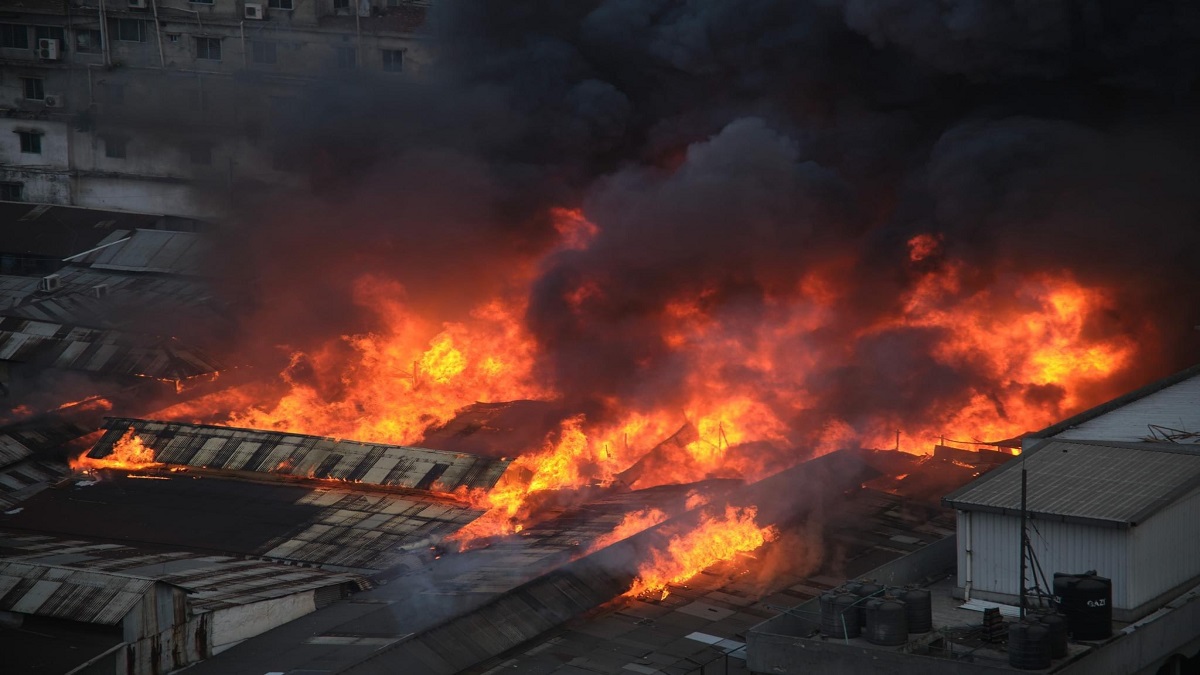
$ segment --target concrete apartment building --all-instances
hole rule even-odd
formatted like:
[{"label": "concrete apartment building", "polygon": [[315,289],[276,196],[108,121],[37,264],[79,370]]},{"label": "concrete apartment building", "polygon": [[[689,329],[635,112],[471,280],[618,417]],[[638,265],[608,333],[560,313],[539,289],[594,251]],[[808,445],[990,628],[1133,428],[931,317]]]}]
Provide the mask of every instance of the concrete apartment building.
[{"label": "concrete apartment building", "polygon": [[412,77],[426,58],[418,32],[425,19],[426,3],[401,0],[17,0],[0,7],[0,199],[205,218],[220,216],[234,194],[294,183],[274,122],[283,111],[295,111],[307,86],[354,72],[389,81]]}]

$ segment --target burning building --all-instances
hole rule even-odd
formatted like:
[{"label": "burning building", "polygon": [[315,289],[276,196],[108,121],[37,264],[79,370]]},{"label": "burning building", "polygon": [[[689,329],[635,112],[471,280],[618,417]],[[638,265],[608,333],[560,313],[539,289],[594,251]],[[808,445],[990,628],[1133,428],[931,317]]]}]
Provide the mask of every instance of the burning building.
[{"label": "burning building", "polygon": [[[817,596],[906,552],[949,552],[950,514],[937,501],[995,466],[1009,467],[1027,434],[1195,359],[1194,313],[1195,177],[1192,9],[1016,8],[994,1],[907,14],[877,3],[545,2],[476,3],[447,0],[428,7],[429,62],[420,82],[381,86],[347,75],[281,102],[279,136],[304,189],[250,203],[212,234],[124,230],[89,243],[44,291],[33,278],[6,281],[18,299],[0,324],[12,354],[48,371],[83,370],[96,378],[48,379],[14,416],[0,477],[13,477],[0,527],[13,540],[12,592],[0,598],[9,619],[96,637],[94,669],[164,670],[191,663],[196,672],[389,672],[412,662],[431,674],[485,667],[572,621],[603,636],[634,623],[649,630],[619,655],[598,653],[576,633],[532,648],[566,668],[570,651],[610,668],[683,668],[695,654],[753,658],[746,627],[803,597]],[[261,562],[248,585],[298,566],[308,572],[264,595],[206,605],[198,567],[154,557],[168,554]],[[48,574],[162,598],[161,621],[137,631],[138,614],[73,613],[76,590],[46,584]],[[114,545],[167,568],[153,573],[93,553]],[[177,9],[159,24],[132,10],[116,25],[192,26]],[[256,619],[237,632],[219,631],[234,609]],[[208,52],[236,26],[225,20],[220,35],[191,36]],[[283,30],[289,14],[271,11],[261,30]],[[103,293],[85,285],[99,274],[114,279]],[[863,514],[870,531],[845,524],[845,514]],[[21,537],[51,537],[42,554]],[[129,299],[119,311],[100,307],[120,294]]]}]

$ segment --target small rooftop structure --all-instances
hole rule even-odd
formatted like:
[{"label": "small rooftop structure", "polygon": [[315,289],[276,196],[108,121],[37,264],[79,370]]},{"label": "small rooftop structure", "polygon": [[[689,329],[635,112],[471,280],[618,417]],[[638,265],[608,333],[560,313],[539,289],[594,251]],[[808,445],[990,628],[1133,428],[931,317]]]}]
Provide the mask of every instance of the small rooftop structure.
[{"label": "small rooftop structure", "polygon": [[208,246],[206,239],[194,232],[142,229],[129,230],[119,229],[113,231],[91,249],[69,256],[66,260],[95,269],[139,273],[152,273],[199,276],[205,274],[207,268],[204,256]]},{"label": "small rooftop structure", "polygon": [[1027,507],[1029,515],[1038,520],[1057,520],[1107,527],[1127,528],[1135,527],[1200,486],[1200,448],[1164,443],[1129,443],[1098,441],[1067,441],[1051,439],[1028,451],[1026,456],[944,497],[946,505],[960,510],[1019,515],[1021,508],[1021,468],[1028,472]]}]

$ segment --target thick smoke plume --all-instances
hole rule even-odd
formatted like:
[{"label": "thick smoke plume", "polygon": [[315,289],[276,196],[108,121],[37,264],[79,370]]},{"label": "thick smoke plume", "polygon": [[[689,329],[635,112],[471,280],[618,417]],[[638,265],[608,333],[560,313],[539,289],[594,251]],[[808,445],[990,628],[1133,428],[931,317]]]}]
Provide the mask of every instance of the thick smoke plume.
[{"label": "thick smoke plume", "polygon": [[[425,25],[434,46],[433,66],[402,84],[364,77],[318,88],[287,123],[291,155],[310,177],[305,193],[267,200],[247,212],[225,260],[244,322],[242,354],[254,357],[317,346],[339,334],[373,329],[371,313],[362,311],[362,278],[375,278],[433,323],[457,320],[487,296],[523,293],[526,325],[539,347],[535,373],[568,409],[602,421],[616,406],[686,405],[698,387],[720,380],[730,396],[747,391],[788,423],[778,435],[794,445],[813,444],[836,418],[852,436],[877,416],[929,419],[953,414],[974,396],[1010,395],[1064,414],[1197,360],[1200,287],[1193,254],[1200,249],[1200,138],[1197,130],[1200,9],[1190,2],[973,2],[617,0],[585,1],[436,2]],[[982,354],[947,361],[938,348],[958,330],[943,322],[887,319],[909,312],[920,284],[953,270],[954,280],[921,310],[927,315],[972,309],[986,314],[1024,298],[1024,284],[1045,274],[1103,294],[1085,309],[1083,336],[1136,346],[1136,356],[1070,401],[1059,387],[997,377]],[[560,247],[550,213],[555,207],[580,208],[598,230],[587,247]],[[681,350],[669,335],[683,317],[704,334],[702,349]],[[725,362],[713,373],[702,356],[722,349],[755,353],[771,362]]]}]

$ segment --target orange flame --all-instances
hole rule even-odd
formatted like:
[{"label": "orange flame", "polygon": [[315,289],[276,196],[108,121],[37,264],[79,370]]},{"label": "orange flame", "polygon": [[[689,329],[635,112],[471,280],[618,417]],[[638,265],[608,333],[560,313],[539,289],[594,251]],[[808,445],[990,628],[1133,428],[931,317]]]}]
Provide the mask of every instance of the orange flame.
[{"label": "orange flame", "polygon": [[102,458],[90,458],[86,452],[69,462],[71,468],[76,471],[85,471],[99,469],[112,469],[133,470],[165,466],[155,460],[154,451],[145,444],[134,428],[130,427],[126,433],[114,444],[110,454]]},{"label": "orange flame", "polygon": [[696,529],[671,539],[665,552],[657,550],[653,552],[651,561],[643,565],[631,587],[626,593],[626,597],[647,596],[663,599],[668,595],[667,585],[682,583],[716,563],[733,559],[736,555],[752,552],[779,535],[774,527],[760,527],[754,522],[758,512],[754,507],[738,508],[727,506],[723,516],[709,514],[704,517]]},{"label": "orange flame", "polygon": [[623,540],[658,524],[667,519],[667,515],[659,509],[650,508],[632,512],[625,514],[621,522],[610,532],[596,539],[590,547],[590,551],[599,550],[619,541]]}]

